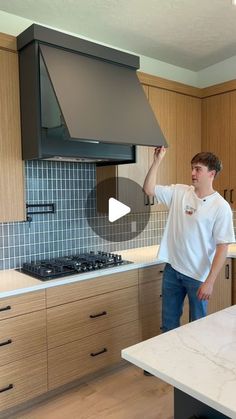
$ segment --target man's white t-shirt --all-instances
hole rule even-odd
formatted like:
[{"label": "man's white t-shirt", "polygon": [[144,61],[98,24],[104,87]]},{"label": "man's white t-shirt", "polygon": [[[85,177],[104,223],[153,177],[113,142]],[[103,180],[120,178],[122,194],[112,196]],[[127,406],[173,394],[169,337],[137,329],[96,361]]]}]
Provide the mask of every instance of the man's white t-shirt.
[{"label": "man's white t-shirt", "polygon": [[217,244],[228,243],[234,242],[235,240],[231,208],[229,205],[217,191],[204,198],[198,198],[194,191],[193,186],[183,185],[178,184],[169,186],[155,186],[155,193],[157,201],[166,204],[169,209],[169,213],[166,226],[158,253],[158,258],[166,262],[170,263],[173,268],[179,272],[194,279],[204,282],[209,273]]}]

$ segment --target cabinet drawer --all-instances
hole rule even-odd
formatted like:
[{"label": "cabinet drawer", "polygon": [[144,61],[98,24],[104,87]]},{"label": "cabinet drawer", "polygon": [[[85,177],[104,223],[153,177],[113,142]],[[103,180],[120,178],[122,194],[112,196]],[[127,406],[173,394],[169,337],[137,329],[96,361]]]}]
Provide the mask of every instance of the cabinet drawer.
[{"label": "cabinet drawer", "polygon": [[136,343],[138,342],[139,333],[138,326],[138,321],[135,321],[98,334],[96,335],[55,348],[48,351],[48,371],[49,389],[52,389],[79,378],[85,375],[96,371],[107,366],[117,363],[121,361],[121,349]]},{"label": "cabinet drawer", "polygon": [[141,269],[139,269],[139,283],[140,285],[145,284],[149,282],[161,281],[162,279],[165,264],[159,264],[152,267]]},{"label": "cabinet drawer", "polygon": [[42,310],[40,311],[0,321],[0,366],[7,364],[21,358],[29,356],[39,352],[42,352],[46,350],[46,310]]},{"label": "cabinet drawer", "polygon": [[0,320],[32,312],[44,309],[46,305],[45,298],[45,290],[37,291],[23,294],[17,296],[0,299]]},{"label": "cabinet drawer", "polygon": [[138,270],[131,270],[133,271],[122,272],[124,273],[113,274],[97,278],[80,281],[73,284],[64,285],[50,288],[46,290],[47,307],[51,307],[70,302],[94,296],[108,292],[134,286],[138,284]]},{"label": "cabinet drawer", "polygon": [[12,363],[5,366],[0,367],[0,410],[4,410],[15,405],[26,401],[47,391],[47,361],[46,352],[44,352]]},{"label": "cabinet drawer", "polygon": [[138,286],[112,292],[101,295],[51,308],[47,310],[47,322],[48,344],[49,348],[62,345],[85,337],[117,326],[138,319]]}]

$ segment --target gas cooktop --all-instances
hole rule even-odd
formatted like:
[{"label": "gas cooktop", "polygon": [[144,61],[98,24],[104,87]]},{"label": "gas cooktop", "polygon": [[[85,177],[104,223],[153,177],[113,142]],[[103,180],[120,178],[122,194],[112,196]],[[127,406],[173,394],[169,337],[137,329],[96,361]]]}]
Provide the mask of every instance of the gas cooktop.
[{"label": "gas cooktop", "polygon": [[52,259],[33,262],[24,263],[20,271],[29,275],[37,278],[43,281],[49,280],[66,276],[89,272],[96,270],[110,268],[131,263],[133,263],[122,259],[121,255],[99,251],[96,253],[92,251],[88,253],[84,253],[70,256],[61,257]]}]

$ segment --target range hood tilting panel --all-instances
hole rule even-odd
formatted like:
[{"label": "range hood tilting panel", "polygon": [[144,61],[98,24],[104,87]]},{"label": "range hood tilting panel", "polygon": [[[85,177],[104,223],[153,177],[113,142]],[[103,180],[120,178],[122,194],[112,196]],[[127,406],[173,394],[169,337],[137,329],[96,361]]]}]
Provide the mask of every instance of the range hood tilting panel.
[{"label": "range hood tilting panel", "polygon": [[[76,161],[92,161],[108,163],[127,163],[135,161],[135,145],[166,146],[166,142],[148,102],[136,74],[137,61],[138,57],[123,53],[119,56],[119,51],[104,47],[103,54],[99,45],[99,54],[103,56],[95,57],[97,44],[89,43],[91,55],[82,54],[75,50],[75,38],[33,24],[28,30],[18,37],[18,44],[20,48],[20,75],[23,155],[23,159],[56,159]],[[54,39],[58,33],[59,41],[63,44],[63,48],[53,45],[49,40]],[[110,51],[112,59],[116,58],[117,62],[108,59]],[[73,49],[69,49],[71,38],[73,42]],[[83,52],[87,43],[83,39]],[[48,39],[47,44],[44,37]]]}]

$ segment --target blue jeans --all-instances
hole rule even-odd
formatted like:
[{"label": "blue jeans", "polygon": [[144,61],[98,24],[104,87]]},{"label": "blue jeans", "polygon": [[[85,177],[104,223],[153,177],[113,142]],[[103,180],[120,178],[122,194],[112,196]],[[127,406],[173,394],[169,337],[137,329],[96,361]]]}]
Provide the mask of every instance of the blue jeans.
[{"label": "blue jeans", "polygon": [[166,264],[163,275],[162,292],[162,329],[164,333],[180,326],[180,319],[183,312],[183,308],[184,300],[187,294],[189,300],[190,316],[190,322],[206,316],[208,301],[199,300],[197,297],[197,291],[201,284],[199,281],[182,274],[172,268],[170,264]]}]

